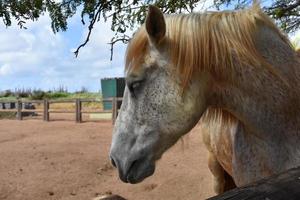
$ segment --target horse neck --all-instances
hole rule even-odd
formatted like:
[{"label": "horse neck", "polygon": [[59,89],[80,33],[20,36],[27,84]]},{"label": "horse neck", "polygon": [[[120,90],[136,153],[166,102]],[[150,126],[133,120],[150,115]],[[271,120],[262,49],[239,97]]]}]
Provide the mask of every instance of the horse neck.
[{"label": "horse neck", "polygon": [[276,34],[268,28],[261,28],[257,35],[256,44],[258,49],[261,54],[274,68],[277,74],[272,73],[266,68],[251,66],[239,66],[232,76],[232,80],[228,81],[224,80],[220,81],[216,80],[213,91],[212,101],[215,106],[228,111],[236,117],[249,131],[254,132],[261,136],[265,135],[271,137],[278,137],[283,134],[298,135],[297,130],[300,130],[300,120],[298,114],[300,110],[299,85],[300,87],[300,74],[299,61],[294,51]]}]

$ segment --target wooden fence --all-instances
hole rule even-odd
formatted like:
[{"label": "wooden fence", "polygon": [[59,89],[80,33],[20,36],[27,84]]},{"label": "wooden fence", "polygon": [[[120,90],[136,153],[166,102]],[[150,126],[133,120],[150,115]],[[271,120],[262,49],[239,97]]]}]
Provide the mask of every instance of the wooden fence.
[{"label": "wooden fence", "polygon": [[[118,102],[122,101],[122,98],[112,97],[114,98],[106,98],[101,100],[93,99],[79,99],[57,100],[47,100],[49,99],[41,100],[25,100],[5,101],[1,101],[0,99],[0,103],[4,104],[8,104],[15,103],[15,107],[17,108],[11,109],[0,109],[0,112],[16,112],[16,118],[21,121],[23,117],[22,113],[30,112],[39,113],[37,112],[43,113],[43,120],[46,121],[50,121],[50,113],[75,113],[75,121],[78,123],[82,122],[82,114],[85,113],[112,113],[112,123],[114,124],[115,121],[118,113]],[[97,102],[101,103],[106,102],[111,102],[112,104],[112,109],[110,110],[83,110],[83,105],[81,104],[85,102]],[[75,103],[75,109],[73,110],[55,110],[51,109],[51,104],[55,104],[60,103]],[[43,110],[39,109],[24,109],[22,105],[27,103],[34,104],[43,104]]]},{"label": "wooden fence", "polygon": [[292,169],[287,171],[261,180],[257,182],[244,187],[236,188],[225,193],[221,195],[210,198],[207,200],[300,200],[300,167]]}]

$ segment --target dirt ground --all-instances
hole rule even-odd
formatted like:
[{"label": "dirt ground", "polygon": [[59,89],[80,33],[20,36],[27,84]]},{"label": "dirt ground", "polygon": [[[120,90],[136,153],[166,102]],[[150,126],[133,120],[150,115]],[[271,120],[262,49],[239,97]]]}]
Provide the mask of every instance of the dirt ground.
[{"label": "dirt ground", "polygon": [[122,183],[119,179],[116,171],[109,162],[108,155],[111,139],[112,126],[110,121],[106,122],[89,122],[77,124],[73,121],[57,121],[45,122],[36,119],[19,121],[15,120],[0,120],[0,200],[90,200],[99,195],[114,193],[131,200],[176,200],[195,200],[204,199],[214,195],[212,188],[212,177],[207,167],[207,152],[201,140],[201,136],[196,126],[184,140],[179,142],[165,154],[162,159],[158,161],[155,174],[139,184],[133,185]]}]

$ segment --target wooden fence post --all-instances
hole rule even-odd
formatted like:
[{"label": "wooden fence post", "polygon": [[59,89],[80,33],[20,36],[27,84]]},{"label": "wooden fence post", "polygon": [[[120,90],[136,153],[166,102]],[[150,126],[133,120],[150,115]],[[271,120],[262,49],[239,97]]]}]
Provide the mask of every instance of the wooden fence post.
[{"label": "wooden fence post", "polygon": [[22,120],[22,102],[18,99],[16,103],[17,105],[17,120]]},{"label": "wooden fence post", "polygon": [[44,121],[49,121],[49,103],[47,99],[45,99],[44,102],[44,116],[43,114]]},{"label": "wooden fence post", "polygon": [[76,109],[75,111],[76,115],[76,121],[77,123],[81,123],[82,121],[82,115],[81,111],[82,103],[80,99],[76,99],[76,107],[75,105]]},{"label": "wooden fence post", "polygon": [[113,97],[112,102],[112,124],[114,124],[116,120],[117,116],[118,109],[117,102],[117,98],[115,97]]}]

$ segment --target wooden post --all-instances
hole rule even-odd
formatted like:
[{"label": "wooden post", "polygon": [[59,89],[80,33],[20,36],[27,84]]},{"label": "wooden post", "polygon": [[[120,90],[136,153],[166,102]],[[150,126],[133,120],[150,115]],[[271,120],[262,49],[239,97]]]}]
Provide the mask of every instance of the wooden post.
[{"label": "wooden post", "polygon": [[114,124],[116,120],[117,116],[118,109],[117,102],[117,98],[115,97],[113,97],[112,104],[112,124]]},{"label": "wooden post", "polygon": [[82,103],[80,99],[76,99],[76,107],[75,105],[76,109],[75,111],[76,115],[76,121],[77,123],[81,123],[82,121],[82,115],[81,111]]},{"label": "wooden post", "polygon": [[47,99],[45,99],[44,102],[44,116],[43,114],[44,121],[49,121],[49,103]]},{"label": "wooden post", "polygon": [[22,120],[22,102],[18,99],[16,103],[17,103],[17,120]]}]

